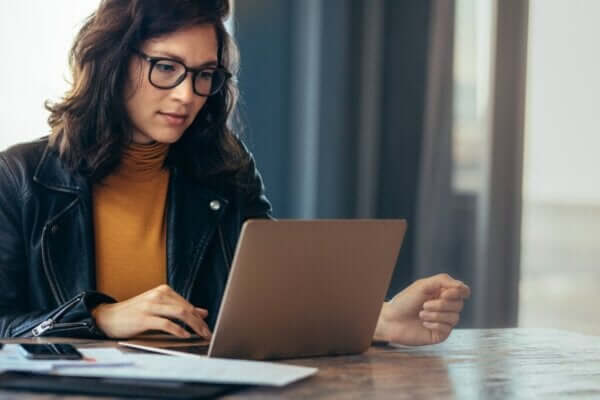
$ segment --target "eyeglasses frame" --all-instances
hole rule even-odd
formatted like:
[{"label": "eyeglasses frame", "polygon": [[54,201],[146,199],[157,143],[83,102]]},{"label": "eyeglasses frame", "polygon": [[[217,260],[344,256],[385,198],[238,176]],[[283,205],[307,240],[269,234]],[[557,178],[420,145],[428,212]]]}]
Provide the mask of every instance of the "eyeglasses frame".
[{"label": "eyeglasses frame", "polygon": [[[224,86],[227,81],[233,76],[224,66],[220,65],[213,67],[208,67],[197,69],[188,67],[181,61],[166,57],[156,57],[150,56],[141,51],[136,49],[132,49],[132,52],[139,56],[150,64],[150,67],[148,71],[148,81],[155,87],[159,89],[166,90],[173,89],[182,83],[187,77],[188,73],[192,73],[192,86],[194,94],[203,97],[209,97],[218,93]],[[161,61],[166,61],[178,63],[183,66],[185,73],[180,76],[174,85],[167,87],[161,87],[152,82],[151,77],[152,71],[155,65]],[[194,84],[197,74],[207,70],[220,71],[224,72],[225,78],[219,88],[208,94],[202,94],[196,91],[195,84]]]}]

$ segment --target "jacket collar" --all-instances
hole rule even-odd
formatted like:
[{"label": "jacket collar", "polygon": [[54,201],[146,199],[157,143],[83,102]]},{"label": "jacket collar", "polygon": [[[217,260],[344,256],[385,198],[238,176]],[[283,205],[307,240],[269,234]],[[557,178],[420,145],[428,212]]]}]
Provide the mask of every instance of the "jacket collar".
[{"label": "jacket collar", "polygon": [[33,179],[37,183],[49,189],[64,192],[69,192],[75,194],[81,194],[86,193],[89,189],[88,179],[83,176],[77,171],[69,171],[59,157],[56,151],[47,145],[36,168]]}]

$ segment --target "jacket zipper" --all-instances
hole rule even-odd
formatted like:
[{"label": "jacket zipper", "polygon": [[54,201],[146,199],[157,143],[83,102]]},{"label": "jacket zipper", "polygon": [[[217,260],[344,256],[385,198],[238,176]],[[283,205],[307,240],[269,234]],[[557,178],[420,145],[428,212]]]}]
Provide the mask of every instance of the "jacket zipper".
[{"label": "jacket zipper", "polygon": [[42,234],[42,263],[45,274],[50,286],[52,292],[57,304],[61,304],[61,298],[58,292],[57,285],[55,281],[51,276],[48,265],[47,254],[46,236],[48,225],[43,228]]},{"label": "jacket zipper", "polygon": [[55,221],[74,206],[79,200],[79,198],[76,198],[62,211],[44,226],[42,233],[42,263],[45,274],[50,286],[52,292],[58,305],[64,302],[63,297],[60,292],[57,281],[53,277],[50,270],[51,264],[50,260],[47,254],[48,248],[47,243],[47,235],[48,227],[52,225]]},{"label": "jacket zipper", "polygon": [[32,336],[40,336],[47,331],[52,329],[57,330],[64,330],[68,329],[85,327],[89,327],[89,324],[86,322],[62,323],[55,323],[53,320],[49,319],[42,323],[32,330]]},{"label": "jacket zipper", "polygon": [[[77,326],[87,326],[87,323],[83,322],[71,323],[61,323],[57,324],[56,319],[63,315],[69,310],[75,306],[84,296],[84,294],[80,294],[65,304],[57,311],[52,316],[33,327],[31,331],[33,336],[40,336],[49,330],[55,328],[59,328],[63,327],[65,328]],[[30,327],[25,329],[21,329],[18,331],[13,333],[13,336],[18,336],[22,333],[32,328]]]}]

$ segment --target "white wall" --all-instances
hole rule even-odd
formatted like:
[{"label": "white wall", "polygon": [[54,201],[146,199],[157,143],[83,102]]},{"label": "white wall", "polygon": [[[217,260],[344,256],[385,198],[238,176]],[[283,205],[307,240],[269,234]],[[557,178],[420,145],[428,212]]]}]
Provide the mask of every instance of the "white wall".
[{"label": "white wall", "polygon": [[67,63],[68,52],[73,38],[85,17],[93,11],[99,2],[98,0],[29,0],[25,1],[0,1],[0,53],[2,57],[0,64],[0,151],[13,143],[25,141],[48,134],[48,127],[46,121],[48,115],[43,106],[45,99],[59,99],[68,87],[65,79],[69,78]]},{"label": "white wall", "polygon": [[531,0],[528,78],[528,91],[524,193],[526,200],[559,203],[586,204],[600,204],[600,48],[597,43],[600,36],[600,0]]}]

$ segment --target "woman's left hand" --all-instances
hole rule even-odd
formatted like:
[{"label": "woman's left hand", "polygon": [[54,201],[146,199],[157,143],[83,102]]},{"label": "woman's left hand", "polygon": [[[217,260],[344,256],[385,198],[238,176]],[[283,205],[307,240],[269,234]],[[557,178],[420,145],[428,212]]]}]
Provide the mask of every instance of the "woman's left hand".
[{"label": "woman's left hand", "polygon": [[441,274],[418,280],[394,296],[391,301],[384,303],[377,324],[374,340],[382,340],[410,346],[436,344],[445,340],[459,320],[464,300],[470,296],[470,288],[462,282],[454,279],[446,274]]}]

